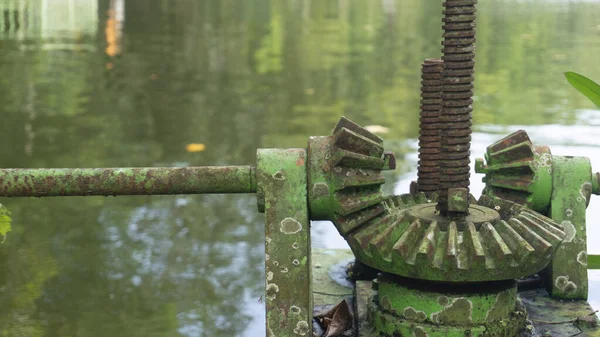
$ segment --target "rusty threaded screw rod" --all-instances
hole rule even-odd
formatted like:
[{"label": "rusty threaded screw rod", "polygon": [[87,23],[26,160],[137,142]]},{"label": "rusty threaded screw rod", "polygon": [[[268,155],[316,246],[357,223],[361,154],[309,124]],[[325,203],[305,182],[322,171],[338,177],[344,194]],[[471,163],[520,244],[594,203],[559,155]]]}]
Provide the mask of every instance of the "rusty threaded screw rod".
[{"label": "rusty threaded screw rod", "polygon": [[440,117],[442,113],[442,99],[441,92],[443,81],[442,79],[443,63],[442,59],[426,59],[422,65],[422,76],[420,117],[419,150],[418,177],[416,187],[417,192],[423,192],[428,196],[439,190],[440,167],[439,169],[440,149],[440,132],[442,125],[440,121]]},{"label": "rusty threaded screw rod", "polygon": [[443,5],[445,6],[443,22],[443,58],[444,62],[442,94],[443,104],[441,120],[443,125],[441,141],[440,176],[439,198],[437,207],[441,214],[458,217],[468,215],[468,209],[457,210],[448,208],[448,189],[462,189],[463,195],[467,197],[469,192],[470,163],[471,120],[474,73],[475,13],[477,0],[447,0]]}]

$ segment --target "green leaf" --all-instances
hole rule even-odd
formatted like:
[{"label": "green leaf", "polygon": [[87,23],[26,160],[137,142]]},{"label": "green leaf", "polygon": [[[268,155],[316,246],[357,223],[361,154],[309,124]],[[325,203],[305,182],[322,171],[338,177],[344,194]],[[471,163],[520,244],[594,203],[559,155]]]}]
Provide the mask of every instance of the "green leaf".
[{"label": "green leaf", "polygon": [[7,233],[11,231],[12,227],[11,226],[12,219],[10,216],[10,211],[5,207],[1,204],[0,205],[0,233],[3,237],[2,243],[3,242],[4,242]]},{"label": "green leaf", "polygon": [[592,102],[600,108],[600,85],[599,85],[585,76],[572,72],[566,72],[565,75],[569,83],[576,89],[591,100]]},{"label": "green leaf", "polygon": [[588,269],[600,269],[600,255],[588,255]]}]

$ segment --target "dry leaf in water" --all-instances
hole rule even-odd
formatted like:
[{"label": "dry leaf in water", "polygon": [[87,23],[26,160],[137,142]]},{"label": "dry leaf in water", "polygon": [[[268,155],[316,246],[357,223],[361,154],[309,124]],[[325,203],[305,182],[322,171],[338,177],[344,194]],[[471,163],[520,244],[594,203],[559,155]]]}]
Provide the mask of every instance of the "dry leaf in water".
[{"label": "dry leaf in water", "polygon": [[352,327],[352,319],[351,310],[349,306],[347,301],[345,299],[330,310],[322,314],[317,315],[317,318],[320,319],[321,324],[326,327],[326,331],[323,337],[335,337],[340,336],[346,331]]}]

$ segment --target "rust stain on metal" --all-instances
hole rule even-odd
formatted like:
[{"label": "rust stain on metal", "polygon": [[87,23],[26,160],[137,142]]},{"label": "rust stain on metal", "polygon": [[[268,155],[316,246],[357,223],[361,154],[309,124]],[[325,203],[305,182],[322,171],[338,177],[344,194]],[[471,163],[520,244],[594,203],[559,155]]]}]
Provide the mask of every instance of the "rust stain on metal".
[{"label": "rust stain on metal", "polygon": [[256,193],[256,185],[255,168],[248,166],[227,166],[225,167],[192,167],[170,168],[114,168],[92,169],[4,169],[0,170],[0,196],[11,197],[18,197],[29,196],[33,197],[52,196],[129,195],[174,194],[227,193]]}]

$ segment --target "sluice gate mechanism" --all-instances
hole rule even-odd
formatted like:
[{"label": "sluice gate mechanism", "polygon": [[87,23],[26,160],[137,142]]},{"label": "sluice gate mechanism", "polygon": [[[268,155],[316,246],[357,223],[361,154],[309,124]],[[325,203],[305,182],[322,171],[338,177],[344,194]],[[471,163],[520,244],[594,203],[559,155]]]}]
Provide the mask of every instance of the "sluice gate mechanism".
[{"label": "sluice gate mechanism", "polygon": [[[600,176],[592,172],[589,158],[554,156],[548,147],[534,145],[525,131],[518,131],[489,146],[483,159],[476,160],[476,172],[485,174],[483,195],[477,200],[471,194],[470,181],[473,86],[474,78],[476,0],[447,0],[444,5],[442,57],[424,60],[421,71],[422,83],[417,177],[407,194],[384,196],[380,188],[385,182],[383,171],[396,169],[394,154],[384,151],[383,139],[342,116],[329,136],[311,137],[305,149],[258,149],[256,166],[161,168],[67,169],[0,169],[0,195],[6,197],[228,193],[256,193],[259,212],[265,213],[265,272],[266,334],[270,337],[313,336],[313,277],[310,240],[310,220],[327,220],[332,222],[351,248],[356,259],[355,266],[369,270],[374,277],[355,280],[353,302],[355,336],[430,336],[569,336],[579,334],[600,337],[596,319],[586,301],[588,290],[587,270],[595,267],[587,253],[585,212],[592,194],[600,194]],[[563,315],[576,315],[574,320],[565,320]]]}]

